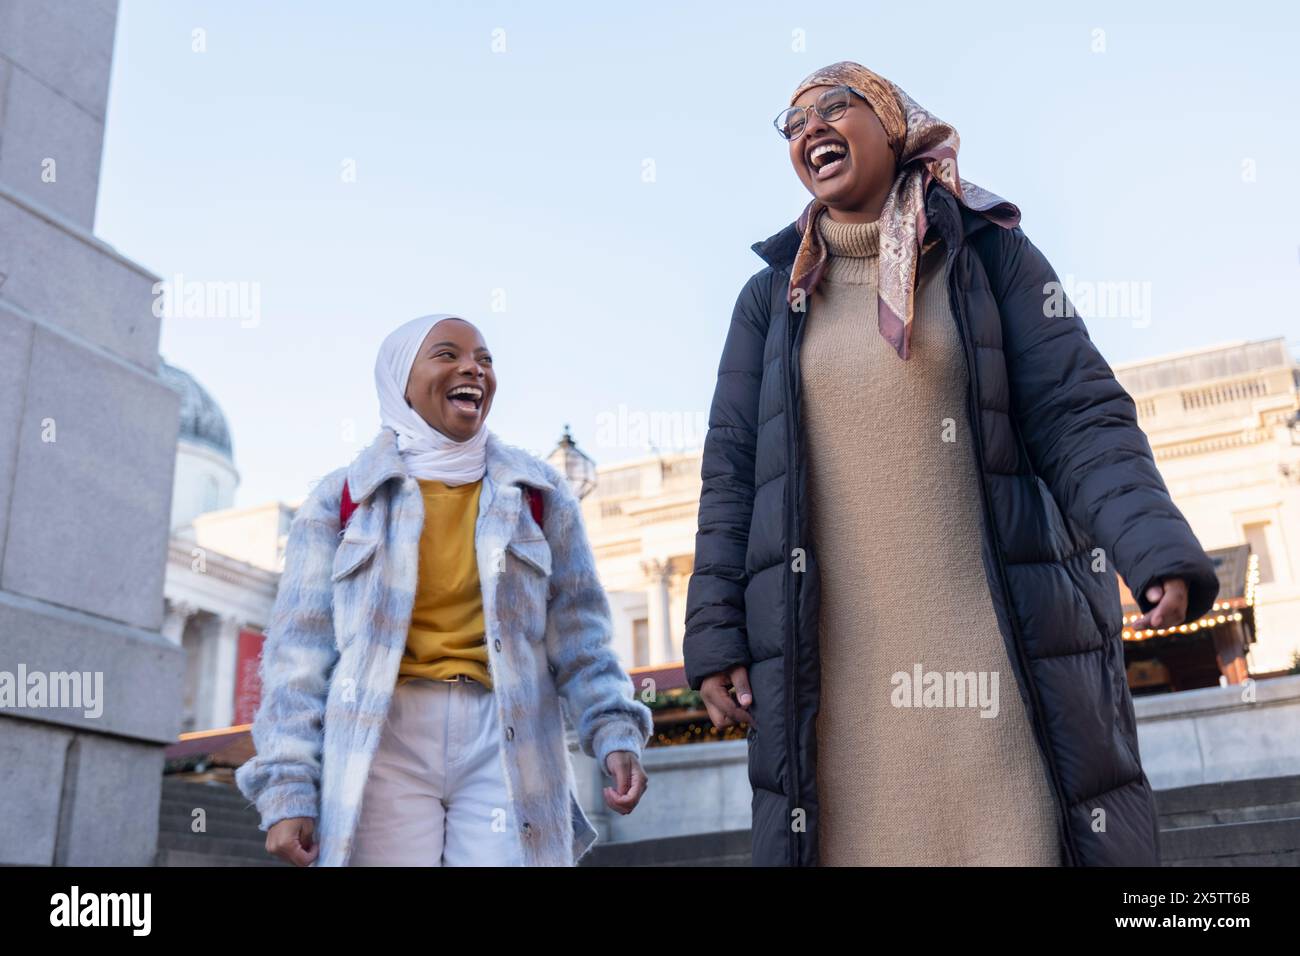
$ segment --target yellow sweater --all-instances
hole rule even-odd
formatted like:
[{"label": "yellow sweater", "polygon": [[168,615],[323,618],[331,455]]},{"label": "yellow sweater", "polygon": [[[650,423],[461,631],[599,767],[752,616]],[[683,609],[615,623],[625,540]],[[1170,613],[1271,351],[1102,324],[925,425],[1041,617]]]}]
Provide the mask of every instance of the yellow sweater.
[{"label": "yellow sweater", "polygon": [[465,674],[490,687],[483,609],[475,546],[475,530],[482,481],[452,487],[434,479],[419,479],[425,506],[425,519],[420,541],[418,582],[404,654],[399,669],[398,686],[413,678],[441,679]]}]

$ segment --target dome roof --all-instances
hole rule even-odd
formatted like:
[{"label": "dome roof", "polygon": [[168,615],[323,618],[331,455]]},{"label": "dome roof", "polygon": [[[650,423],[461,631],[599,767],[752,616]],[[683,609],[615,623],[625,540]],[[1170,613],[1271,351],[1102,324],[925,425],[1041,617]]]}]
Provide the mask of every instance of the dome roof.
[{"label": "dome roof", "polygon": [[188,373],[167,363],[159,357],[159,377],[170,387],[181,395],[179,438],[206,446],[220,453],[233,463],[233,455],[230,433],[224,412],[208,392]]}]

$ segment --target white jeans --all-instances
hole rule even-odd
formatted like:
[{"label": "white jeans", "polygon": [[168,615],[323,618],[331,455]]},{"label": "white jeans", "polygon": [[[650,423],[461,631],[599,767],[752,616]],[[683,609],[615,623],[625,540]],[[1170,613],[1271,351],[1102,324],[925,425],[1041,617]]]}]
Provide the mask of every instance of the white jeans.
[{"label": "white jeans", "polygon": [[413,679],[396,687],[366,784],[349,866],[522,866],[521,846],[508,812],[508,798],[500,756],[501,737],[495,695],[483,685],[473,681],[453,682]]}]

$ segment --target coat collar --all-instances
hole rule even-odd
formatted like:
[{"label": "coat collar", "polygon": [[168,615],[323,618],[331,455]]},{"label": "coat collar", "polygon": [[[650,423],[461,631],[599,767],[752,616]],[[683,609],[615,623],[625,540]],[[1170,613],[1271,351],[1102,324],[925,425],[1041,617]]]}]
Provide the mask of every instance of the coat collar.
[{"label": "coat collar", "polygon": [[[354,502],[359,503],[367,498],[383,483],[394,478],[405,479],[408,474],[397,447],[397,434],[391,427],[384,426],[372,443],[358,454],[347,469],[347,483],[350,496]],[[554,486],[547,474],[544,464],[526,451],[501,441],[493,432],[489,431],[486,447],[486,464],[487,476],[500,487],[522,484],[546,490],[553,490]]]},{"label": "coat collar", "polygon": [[[927,234],[935,230],[951,251],[974,232],[994,224],[985,217],[960,205],[952,194],[937,181],[931,181],[926,194]],[[766,239],[752,244],[751,249],[770,266],[778,270],[788,272],[793,265],[802,237],[794,222]],[[960,221],[960,238],[956,229]]]}]

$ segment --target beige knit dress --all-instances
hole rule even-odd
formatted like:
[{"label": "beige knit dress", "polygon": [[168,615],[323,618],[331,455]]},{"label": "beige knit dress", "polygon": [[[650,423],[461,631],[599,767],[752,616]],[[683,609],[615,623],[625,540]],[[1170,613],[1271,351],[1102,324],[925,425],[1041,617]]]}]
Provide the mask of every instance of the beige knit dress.
[{"label": "beige knit dress", "polygon": [[[904,362],[877,330],[875,283],[878,223],[840,224],[823,215],[818,223],[830,255],[828,269],[810,303],[800,357],[805,453],[809,466],[813,543],[821,576],[821,690],[816,732],[821,865],[1060,865],[1055,800],[998,626],[981,557],[982,506],[966,402],[968,376],[944,281],[941,250],[922,259],[909,358]],[[974,674],[986,693],[961,703],[947,677],[937,692],[928,677],[914,693],[896,674],[911,678],[921,672]],[[898,706],[925,702],[924,687],[947,706]]]}]

